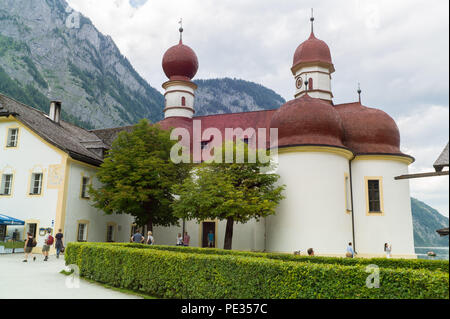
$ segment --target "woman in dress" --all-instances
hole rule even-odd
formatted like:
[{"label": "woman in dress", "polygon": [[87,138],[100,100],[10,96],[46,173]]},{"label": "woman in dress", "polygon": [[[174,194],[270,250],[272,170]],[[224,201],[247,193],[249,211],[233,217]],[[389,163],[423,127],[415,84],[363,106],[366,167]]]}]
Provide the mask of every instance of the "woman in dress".
[{"label": "woman in dress", "polygon": [[153,232],[149,231],[148,232],[147,242],[145,242],[149,245],[153,245],[154,243],[154,239],[152,235],[152,233]]},{"label": "woman in dress", "polygon": [[390,245],[387,243],[385,243],[384,248],[384,250],[386,254],[386,258],[391,258],[391,245]]}]

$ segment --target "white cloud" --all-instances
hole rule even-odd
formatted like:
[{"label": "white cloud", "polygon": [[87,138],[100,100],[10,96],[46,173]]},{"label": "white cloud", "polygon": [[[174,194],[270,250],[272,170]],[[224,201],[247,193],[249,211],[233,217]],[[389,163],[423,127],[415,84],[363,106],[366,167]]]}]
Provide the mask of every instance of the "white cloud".
[{"label": "white cloud", "polygon": [[[449,34],[449,1],[437,0],[425,3],[419,0],[361,0],[346,1],[316,0],[296,1],[244,0],[240,1],[170,0],[133,1],[134,6],[127,0],[104,1],[82,0],[68,0],[70,5],[91,19],[97,28],[103,33],[111,36],[121,51],[130,61],[138,72],[154,87],[161,90],[161,85],[166,79],[161,66],[162,56],[167,49],[178,42],[178,21],[182,16],[184,29],[183,38],[185,43],[195,50],[199,59],[199,72],[195,78],[235,77],[259,83],[273,89],[288,100],[293,97],[294,83],[290,70],[293,54],[297,46],[307,38],[310,32],[310,8],[314,7],[315,22],[314,27],[315,35],[329,44],[336,71],[333,75],[332,85],[335,104],[357,100],[357,83],[361,82],[363,104],[380,108],[398,120],[402,136],[402,148],[415,157],[417,161],[411,167],[412,172],[428,170],[448,140]],[[442,211],[448,215],[448,181],[436,178],[428,180],[423,179],[411,181],[412,194],[420,199],[427,199],[429,204],[442,207]],[[432,196],[441,198],[446,190],[447,194],[446,203],[437,202]]]},{"label": "white cloud", "polygon": [[[400,130],[402,142],[402,151],[415,157],[415,162],[410,167],[410,173],[430,172],[434,171],[433,164],[443,150],[448,141],[449,133],[449,108],[442,106],[432,105],[434,106],[423,106],[414,111],[412,111],[407,115],[403,115],[396,119],[397,124]],[[439,211],[445,216],[449,216],[449,180],[448,176],[439,176],[435,177],[410,179],[411,195],[425,202]]]}]

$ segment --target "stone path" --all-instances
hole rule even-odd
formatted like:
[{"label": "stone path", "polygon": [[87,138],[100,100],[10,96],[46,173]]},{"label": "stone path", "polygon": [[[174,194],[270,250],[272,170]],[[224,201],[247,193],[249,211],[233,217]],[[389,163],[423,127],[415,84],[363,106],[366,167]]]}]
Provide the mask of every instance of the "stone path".
[{"label": "stone path", "polygon": [[18,299],[16,298],[33,299],[39,298],[50,299],[137,299],[137,296],[126,294],[102,287],[102,286],[85,281],[81,279],[77,289],[76,281],[72,280],[73,276],[68,276],[58,273],[65,268],[64,258],[62,255],[59,260],[54,256],[50,256],[48,261],[44,263],[42,255],[38,255],[35,262],[29,258],[28,262],[22,262],[24,255],[22,252],[17,254],[5,254],[0,255],[0,299]]}]

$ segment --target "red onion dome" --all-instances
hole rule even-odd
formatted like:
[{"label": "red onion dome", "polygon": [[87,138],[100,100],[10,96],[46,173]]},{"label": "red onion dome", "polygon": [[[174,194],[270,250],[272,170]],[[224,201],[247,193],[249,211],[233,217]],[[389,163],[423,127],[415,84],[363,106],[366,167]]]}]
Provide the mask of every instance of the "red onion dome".
[{"label": "red onion dome", "polygon": [[306,94],[301,97],[290,101],[281,106],[274,114],[271,121],[270,127],[278,128],[278,146],[283,147],[299,145],[322,145],[344,147],[342,142],[343,136],[343,129],[342,122],[337,112],[331,104],[317,98],[313,98]]},{"label": "red onion dome", "polygon": [[381,110],[373,108],[366,107],[357,102],[355,103],[345,104],[339,105],[335,107],[339,114],[342,120],[344,128],[344,144],[356,154],[390,154],[405,155],[400,150],[400,135],[399,130],[395,122],[388,114]]},{"label": "red onion dome", "polygon": [[194,51],[188,46],[183,44],[181,40],[178,45],[173,46],[166,51],[163,57],[162,64],[163,69],[167,77],[171,80],[191,80],[195,75],[198,69],[198,60],[196,55]]},{"label": "red onion dome", "polygon": [[294,54],[293,60],[293,64],[292,68],[296,67],[299,63],[316,62],[320,62],[330,64],[334,70],[332,63],[331,55],[330,50],[328,46],[324,41],[320,40],[315,37],[312,31],[309,38],[298,46]]}]

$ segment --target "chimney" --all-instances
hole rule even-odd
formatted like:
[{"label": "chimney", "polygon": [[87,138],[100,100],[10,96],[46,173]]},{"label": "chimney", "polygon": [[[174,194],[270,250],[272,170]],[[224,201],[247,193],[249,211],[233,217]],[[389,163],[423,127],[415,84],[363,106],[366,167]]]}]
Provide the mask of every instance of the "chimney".
[{"label": "chimney", "polygon": [[61,115],[61,106],[62,102],[61,101],[53,100],[52,102],[51,100],[50,107],[49,116],[52,121],[59,124]]}]

